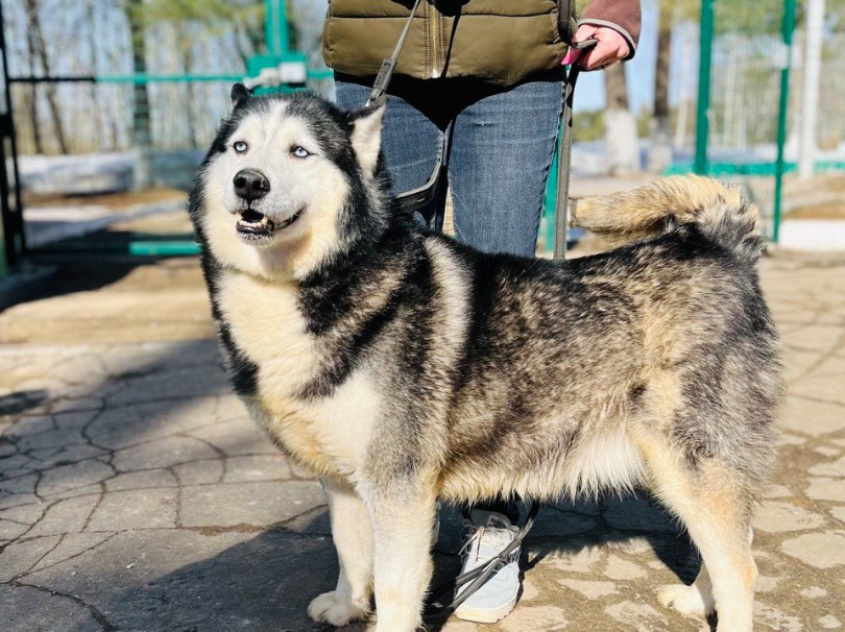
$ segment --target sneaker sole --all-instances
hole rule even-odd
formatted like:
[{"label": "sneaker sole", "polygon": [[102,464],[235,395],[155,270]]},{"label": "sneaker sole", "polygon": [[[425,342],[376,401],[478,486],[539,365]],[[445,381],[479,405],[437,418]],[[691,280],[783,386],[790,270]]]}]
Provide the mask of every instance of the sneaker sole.
[{"label": "sneaker sole", "polygon": [[510,601],[495,609],[476,609],[463,604],[456,609],[455,614],[459,619],[479,623],[496,623],[508,615],[515,607],[517,600],[516,594]]}]

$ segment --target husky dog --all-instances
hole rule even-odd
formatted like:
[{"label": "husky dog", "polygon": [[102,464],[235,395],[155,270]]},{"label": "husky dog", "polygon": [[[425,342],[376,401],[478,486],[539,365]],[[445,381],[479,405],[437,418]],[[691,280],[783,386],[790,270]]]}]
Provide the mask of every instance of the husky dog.
[{"label": "husky dog", "polygon": [[750,632],[756,569],[751,550],[750,514],[775,461],[775,418],[782,389],[777,335],[759,286],[755,264],[762,248],[753,211],[736,192],[705,178],[670,179],[624,194],[581,202],[575,217],[582,226],[632,243],[598,256],[558,262],[482,253],[421,229],[392,202],[380,145],[383,106],[347,112],[311,94],[254,97],[238,84],[232,91],[233,106],[200,170],[191,197],[191,214],[203,251],[202,262],[221,345],[234,388],[271,439],[293,461],[320,476],[327,493],[340,570],[336,589],[315,598],[307,610],[312,619],[340,626],[368,616],[374,591],[378,632],[409,632],[417,628],[432,568],[430,549],[437,501],[474,502],[504,493],[540,500],[645,486],[682,522],[700,551],[704,565],[694,584],[663,587],[659,601],[689,615],[718,611],[718,632]]}]

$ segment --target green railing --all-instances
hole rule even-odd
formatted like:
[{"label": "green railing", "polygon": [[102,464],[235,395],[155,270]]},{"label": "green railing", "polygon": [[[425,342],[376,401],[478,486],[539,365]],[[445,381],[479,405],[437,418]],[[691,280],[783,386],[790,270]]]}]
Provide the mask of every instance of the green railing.
[{"label": "green railing", "polygon": [[[758,201],[769,224],[770,238],[776,242],[779,236],[784,174],[795,169],[795,165],[786,162],[784,152],[787,134],[792,43],[795,26],[796,0],[760,0],[754,3],[739,3],[728,0],[702,0],[700,17],[699,76],[694,157],[691,164],[676,164],[669,168],[668,173],[694,172],[699,174],[743,179],[752,190],[760,179],[774,180],[773,194],[767,193],[767,199]],[[764,144],[776,145],[776,160],[762,162],[754,151]],[[817,165],[819,171],[843,167],[840,161]],[[760,190],[772,191],[769,183],[755,187]],[[737,159],[724,159],[725,155],[737,154]]]}]

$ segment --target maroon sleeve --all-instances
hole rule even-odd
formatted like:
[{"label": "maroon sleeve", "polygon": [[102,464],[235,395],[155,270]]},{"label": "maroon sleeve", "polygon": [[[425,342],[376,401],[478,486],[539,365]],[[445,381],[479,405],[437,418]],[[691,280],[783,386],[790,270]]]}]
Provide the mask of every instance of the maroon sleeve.
[{"label": "maroon sleeve", "polygon": [[621,34],[628,42],[631,51],[628,60],[634,55],[640,34],[641,26],[641,5],[640,0],[591,0],[583,12],[579,23],[612,28]]}]

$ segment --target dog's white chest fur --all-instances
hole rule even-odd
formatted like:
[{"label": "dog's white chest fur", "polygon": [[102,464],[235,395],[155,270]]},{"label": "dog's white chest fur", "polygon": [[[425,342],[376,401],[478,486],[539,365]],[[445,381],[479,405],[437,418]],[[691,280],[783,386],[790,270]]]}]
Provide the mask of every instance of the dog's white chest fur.
[{"label": "dog's white chest fur", "polygon": [[312,338],[306,330],[306,323],[297,306],[296,288],[290,285],[266,282],[244,274],[228,272],[221,275],[218,298],[220,309],[238,347],[259,369],[259,384],[283,396],[291,395],[305,384],[315,374],[317,357]]},{"label": "dog's white chest fur", "polygon": [[373,378],[365,371],[356,372],[330,396],[305,402],[295,394],[316,375],[319,369],[320,358],[314,340],[298,307],[295,286],[266,283],[244,274],[224,273],[219,284],[218,303],[223,316],[240,351],[258,367],[256,396],[247,402],[252,416],[288,454],[302,465],[321,475],[351,480],[363,461],[371,433],[380,409],[380,401]]}]

